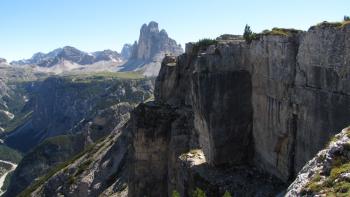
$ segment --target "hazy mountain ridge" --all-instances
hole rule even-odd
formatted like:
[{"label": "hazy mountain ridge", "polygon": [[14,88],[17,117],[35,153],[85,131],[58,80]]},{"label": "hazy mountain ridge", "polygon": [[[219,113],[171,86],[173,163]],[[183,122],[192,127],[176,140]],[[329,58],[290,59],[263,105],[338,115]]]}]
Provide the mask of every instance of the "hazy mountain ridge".
[{"label": "hazy mountain ridge", "polygon": [[95,63],[101,61],[108,61],[121,62],[123,61],[121,56],[118,52],[110,50],[99,51],[91,53],[89,53],[82,51],[70,46],[64,46],[66,47],[56,49],[46,54],[41,52],[35,54],[29,59],[14,61],[11,62],[11,65],[36,65],[42,67],[51,67],[57,64],[62,61],[66,60],[78,64],[83,65],[87,65]]}]

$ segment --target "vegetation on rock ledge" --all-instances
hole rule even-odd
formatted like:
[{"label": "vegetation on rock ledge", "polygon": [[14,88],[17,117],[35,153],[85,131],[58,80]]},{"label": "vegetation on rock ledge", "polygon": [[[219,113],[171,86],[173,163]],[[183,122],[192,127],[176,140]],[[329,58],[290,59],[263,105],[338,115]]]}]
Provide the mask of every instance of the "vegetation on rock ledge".
[{"label": "vegetation on rock ledge", "polygon": [[265,35],[273,35],[288,36],[301,32],[300,30],[293,29],[277,28],[276,27],[271,30],[265,30],[260,34]]},{"label": "vegetation on rock ledge", "polygon": [[[350,196],[350,162],[349,158],[350,150],[350,140],[349,138],[350,134],[350,130],[347,130],[342,137],[338,135],[332,138],[327,148],[332,150],[333,156],[322,154],[318,155],[317,161],[322,162],[326,161],[326,157],[331,159],[330,165],[325,167],[321,170],[315,172],[310,180],[303,189],[302,192],[304,194],[309,194],[313,195],[318,194],[324,194],[328,196],[337,196],[341,197]],[[341,146],[341,152],[338,153],[337,146]],[[342,145],[337,142],[342,142]]]},{"label": "vegetation on rock ledge", "polygon": [[245,27],[243,37],[247,43],[251,43],[253,39],[254,41],[257,37],[256,33],[252,32],[252,31],[249,25],[247,24]]},{"label": "vegetation on rock ledge", "polygon": [[205,39],[202,39],[195,43],[195,45],[196,47],[205,48],[211,45],[215,45],[219,42],[217,40],[208,38],[203,38]]}]

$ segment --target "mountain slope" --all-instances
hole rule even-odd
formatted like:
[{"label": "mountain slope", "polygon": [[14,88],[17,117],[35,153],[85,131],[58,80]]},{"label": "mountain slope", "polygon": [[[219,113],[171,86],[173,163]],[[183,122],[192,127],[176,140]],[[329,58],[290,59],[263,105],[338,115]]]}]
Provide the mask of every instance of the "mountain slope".
[{"label": "mountain slope", "polygon": [[60,76],[54,76],[50,77],[41,83],[38,87],[34,101],[34,108],[30,118],[21,126],[12,132],[7,134],[4,142],[11,147],[26,152],[47,138],[59,135],[75,132],[73,128],[83,122],[91,119],[101,110],[105,108],[121,102],[127,102],[133,105],[138,103],[151,97],[153,89],[152,79],[145,79],[140,75],[129,73],[97,73],[93,74]]},{"label": "mountain slope", "polygon": [[61,165],[78,154],[92,146],[94,142],[96,142],[102,139],[111,133],[114,128],[124,124],[129,119],[129,113],[133,108],[129,103],[120,103],[103,110],[95,117],[90,121],[86,121],[77,128],[78,132],[76,134],[64,135],[49,138],[37,146],[27,154],[26,154],[11,178],[11,182],[7,191],[6,195],[13,196],[17,194],[32,183],[37,178],[48,173],[57,166]]},{"label": "mountain slope", "polygon": [[57,196],[61,195],[68,196],[79,196],[83,197],[94,196],[108,196],[127,197],[127,169],[126,162],[128,158],[127,152],[129,143],[129,137],[124,128],[122,129],[116,128],[109,136],[98,142],[92,147],[70,161],[65,165],[51,173],[51,176],[47,177],[35,184],[35,183],[20,194],[20,196]]},{"label": "mountain slope", "polygon": [[2,136],[2,132],[6,132],[11,131],[17,127],[25,119],[30,115],[32,108],[32,101],[33,93],[41,80],[45,79],[48,75],[44,73],[34,71],[32,68],[16,67],[11,66],[6,63],[0,63],[0,133]]}]

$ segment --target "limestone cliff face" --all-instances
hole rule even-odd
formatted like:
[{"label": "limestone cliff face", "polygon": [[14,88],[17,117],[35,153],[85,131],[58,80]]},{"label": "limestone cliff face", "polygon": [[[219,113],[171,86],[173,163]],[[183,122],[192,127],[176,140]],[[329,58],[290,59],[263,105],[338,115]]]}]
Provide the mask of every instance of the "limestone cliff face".
[{"label": "limestone cliff face", "polygon": [[[169,105],[160,105],[152,102],[145,104],[141,104],[133,113],[129,124],[133,125],[133,130],[132,147],[130,151],[129,191],[129,196],[142,196],[146,194],[152,196],[168,196],[168,186],[175,189],[180,182],[177,176],[178,169],[180,165],[178,158],[179,155],[194,148],[197,144],[194,131],[190,129],[192,125],[193,116],[190,110],[183,109],[179,110]],[[173,190],[169,188],[169,196]],[[158,180],[156,188],[155,186],[155,180]]]},{"label": "limestone cliff face", "polygon": [[[279,182],[266,195],[276,194],[282,189],[278,185],[292,180],[305,163],[325,145],[329,138],[348,124],[350,101],[348,93],[349,69],[350,26],[336,27],[320,25],[310,28],[308,32],[289,31],[285,34],[262,34],[250,44],[235,36],[219,39],[217,44],[208,46],[193,43],[186,46],[186,53],[178,57],[166,57],[156,81],[155,102],[152,106],[140,106],[138,110],[151,111],[147,113],[138,113],[138,122],[134,123],[133,154],[134,161],[132,169],[133,173],[129,183],[132,190],[131,197],[139,194],[164,196],[175,188],[186,196],[198,185],[216,195],[221,194],[226,190],[239,196],[247,189],[252,197],[265,190],[241,188],[235,189],[236,183],[233,179],[222,185],[216,182],[214,177],[207,177],[200,173],[203,169],[216,171],[239,166],[253,166],[259,170],[247,172],[259,176],[274,175],[273,180]],[[176,137],[173,133],[173,127],[181,111],[189,111],[191,118],[186,118],[187,122],[183,128],[186,144],[179,143],[172,147],[183,147],[180,151],[174,153],[170,145]],[[147,126],[138,123],[148,122],[148,118],[145,114],[158,117]],[[180,165],[164,162],[171,155]],[[148,190],[149,186],[155,184],[163,187],[156,190]],[[186,165],[186,158],[189,154],[192,158],[191,165]],[[191,154],[191,149],[198,149],[204,154]],[[242,175],[241,180],[247,177],[244,170],[238,170]],[[160,174],[154,174],[154,166],[158,166]]]},{"label": "limestone cliff face", "polygon": [[308,160],[325,145],[328,139],[350,123],[347,117],[350,115],[349,108],[350,104],[349,77],[350,60],[350,26],[348,25],[342,28],[329,28],[322,26],[311,28],[302,38],[297,59],[298,66],[296,78],[296,91],[295,102],[298,107],[297,141],[296,148],[296,169],[300,170],[303,165]]}]

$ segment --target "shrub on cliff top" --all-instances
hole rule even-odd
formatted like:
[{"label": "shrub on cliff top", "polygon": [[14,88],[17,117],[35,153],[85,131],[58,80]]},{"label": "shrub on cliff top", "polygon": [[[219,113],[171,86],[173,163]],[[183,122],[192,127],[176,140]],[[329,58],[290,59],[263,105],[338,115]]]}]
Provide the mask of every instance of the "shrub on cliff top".
[{"label": "shrub on cliff top", "polygon": [[206,195],[204,191],[199,188],[195,188],[197,189],[193,192],[192,197],[206,197]]},{"label": "shrub on cliff top", "polygon": [[331,22],[325,21],[316,25],[317,26],[313,26],[309,29],[312,29],[316,27],[327,28],[342,28],[350,24],[350,19],[344,18],[345,19],[341,22]]},{"label": "shrub on cliff top", "polygon": [[227,191],[226,191],[223,196],[224,197],[232,197],[230,193]]},{"label": "shrub on cliff top", "polygon": [[260,34],[267,35],[274,35],[287,36],[301,32],[300,30],[293,29],[277,28],[276,27],[271,30],[265,30]]},{"label": "shrub on cliff top", "polygon": [[208,46],[217,44],[217,40],[208,38],[203,38],[205,39],[202,39],[195,43],[196,46],[201,47],[208,47]]},{"label": "shrub on cliff top", "polygon": [[172,193],[172,197],[180,197],[180,195],[175,189]]},{"label": "shrub on cliff top", "polygon": [[251,43],[252,40],[256,39],[256,34],[252,32],[252,31],[249,25],[247,24],[245,27],[243,37],[247,43]]}]

